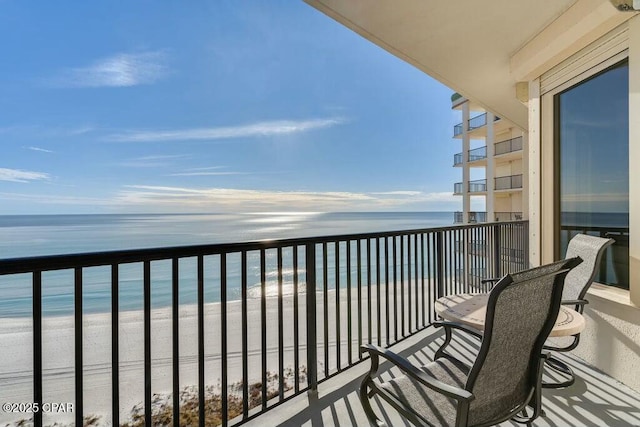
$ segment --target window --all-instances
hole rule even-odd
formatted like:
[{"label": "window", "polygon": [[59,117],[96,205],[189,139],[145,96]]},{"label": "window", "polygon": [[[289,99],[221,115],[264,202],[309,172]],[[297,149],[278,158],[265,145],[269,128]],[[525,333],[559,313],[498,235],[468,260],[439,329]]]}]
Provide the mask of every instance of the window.
[{"label": "window", "polygon": [[601,270],[597,282],[629,288],[629,90],[628,61],[624,60],[554,95],[554,137],[555,163],[556,225],[559,235],[555,254],[563,258],[569,240],[574,234],[583,233],[613,238],[615,242],[605,254]]}]

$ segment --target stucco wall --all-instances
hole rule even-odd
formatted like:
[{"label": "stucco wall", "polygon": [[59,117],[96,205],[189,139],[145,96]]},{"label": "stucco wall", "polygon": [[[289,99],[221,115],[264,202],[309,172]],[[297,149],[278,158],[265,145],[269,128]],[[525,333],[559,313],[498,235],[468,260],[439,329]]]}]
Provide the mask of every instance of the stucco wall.
[{"label": "stucco wall", "polygon": [[587,321],[587,327],[581,335],[581,341],[577,349],[572,353],[637,391],[640,391],[640,308],[634,307],[628,303],[615,302],[610,298],[602,298],[591,292],[587,297],[591,303],[585,308],[585,317]]}]

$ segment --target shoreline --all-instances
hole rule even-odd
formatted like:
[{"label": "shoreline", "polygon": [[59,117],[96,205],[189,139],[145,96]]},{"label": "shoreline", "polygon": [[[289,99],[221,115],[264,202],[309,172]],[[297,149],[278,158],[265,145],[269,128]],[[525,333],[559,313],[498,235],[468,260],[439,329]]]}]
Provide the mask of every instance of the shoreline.
[{"label": "shoreline", "polygon": [[[111,313],[83,315],[83,358],[84,414],[102,416],[100,425],[110,425],[111,397]],[[74,402],[74,316],[43,317],[43,402]],[[0,402],[31,402],[33,398],[32,345],[31,318],[11,318],[0,321],[0,334],[5,350],[0,358]],[[120,420],[127,420],[133,407],[144,401],[144,311],[136,310],[119,312],[119,336]],[[335,290],[328,290],[328,352],[325,359],[323,332],[324,295],[317,291],[316,323],[319,378],[324,376],[324,362],[328,359],[330,372],[337,370],[337,351],[340,346],[341,366],[345,366],[350,345],[353,358],[357,360],[357,287],[352,287],[351,298],[352,341],[348,344],[347,288],[341,288],[337,299]],[[171,307],[151,309],[152,394],[170,394],[172,390],[172,328]],[[180,388],[198,385],[198,355],[197,304],[179,306]],[[219,387],[221,375],[221,302],[204,304],[205,358],[205,382],[207,386]],[[227,301],[227,344],[228,386],[242,379],[242,316],[240,300]],[[260,381],[262,349],[261,299],[247,299],[247,343],[248,381]],[[267,296],[266,303],[267,372],[279,373],[278,297]],[[293,295],[283,296],[283,355],[285,371],[294,367],[294,322]],[[298,317],[299,331],[299,367],[306,366],[306,299],[301,292]],[[363,343],[367,340],[369,332],[366,325],[368,303],[366,285],[362,289],[361,311]],[[73,414],[46,414],[44,423],[73,422]],[[13,414],[1,413],[0,424],[28,418],[29,414]],[[340,342],[337,341],[336,299],[340,301]],[[373,318],[371,332],[373,342],[377,341],[377,319]],[[376,285],[371,285],[372,307],[376,313]],[[384,304],[380,310],[384,319]]]}]

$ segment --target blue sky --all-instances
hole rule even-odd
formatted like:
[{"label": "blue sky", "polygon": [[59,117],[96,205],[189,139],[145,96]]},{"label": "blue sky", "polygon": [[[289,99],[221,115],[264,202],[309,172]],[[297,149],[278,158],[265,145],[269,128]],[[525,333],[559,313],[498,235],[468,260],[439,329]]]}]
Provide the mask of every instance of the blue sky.
[{"label": "blue sky", "polygon": [[3,65],[0,69],[0,214],[171,212],[325,211],[396,211],[455,210],[461,207],[460,199],[452,196],[453,183],[461,180],[460,171],[452,167],[453,156],[461,146],[451,139],[456,118],[449,105],[452,91],[300,1],[244,1],[177,2],[123,1],[74,3],[3,1],[0,21],[3,43]]}]

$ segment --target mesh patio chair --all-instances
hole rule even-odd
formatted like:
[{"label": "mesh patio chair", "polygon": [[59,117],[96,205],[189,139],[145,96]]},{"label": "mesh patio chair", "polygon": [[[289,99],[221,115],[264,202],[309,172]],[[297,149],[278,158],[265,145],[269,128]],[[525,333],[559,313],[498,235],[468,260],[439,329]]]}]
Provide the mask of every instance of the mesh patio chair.
[{"label": "mesh patio chair", "polygon": [[[602,257],[606,249],[616,241],[614,239],[604,238],[583,234],[577,234],[569,242],[564,260],[579,256],[583,261],[580,265],[570,271],[566,278],[561,304],[570,306],[582,315],[585,305],[589,303],[585,298],[587,291],[594,281],[600,267]],[[555,357],[550,356],[545,365],[561,375],[562,379],[554,382],[543,382],[543,388],[563,388],[571,385],[576,381],[573,372],[567,364]],[[545,345],[544,349],[562,353],[571,351],[578,346],[580,337],[579,333],[565,339],[560,339],[562,345]],[[530,274],[534,269],[518,273],[512,273],[512,277],[517,278],[519,274]],[[550,268],[563,260],[537,268]],[[500,279],[485,279],[482,283],[491,283]]]},{"label": "mesh patio chair", "polygon": [[[614,243],[614,239],[610,239],[582,234],[578,234],[569,241],[566,254],[566,258],[579,256],[583,261],[580,265],[570,271],[566,277],[562,300],[562,304],[571,306],[578,312],[582,314],[585,306],[589,302],[585,298],[587,291],[592,284],[598,272],[603,254],[608,247]],[[547,366],[562,375],[567,380],[543,383],[545,388],[561,388],[570,386],[576,381],[570,366],[552,356],[547,361]],[[570,352],[579,345],[580,333],[571,336],[568,343],[564,340],[563,346],[546,344],[543,349],[559,352]]]},{"label": "mesh patio chair", "polygon": [[[380,396],[411,422],[419,426],[489,426],[511,419],[528,424],[540,414],[542,368],[546,356],[542,351],[544,343],[553,327],[560,308],[563,284],[566,275],[581,259],[566,260],[564,269],[550,273],[540,269],[530,277],[515,281],[510,274],[501,279],[492,290],[488,298],[484,332],[481,336],[478,331],[457,323],[437,322],[436,326],[444,326],[482,338],[478,355],[471,367],[451,356],[440,357],[425,366],[419,367],[391,351],[371,345],[362,346],[362,351],[371,354],[371,369],[364,377],[360,387],[359,396],[369,421],[376,425],[383,425],[374,413],[369,400],[374,395]],[[378,368],[380,357],[389,360],[402,371],[402,375],[385,382],[373,381]],[[526,412],[527,405],[534,409],[530,416]]]}]

